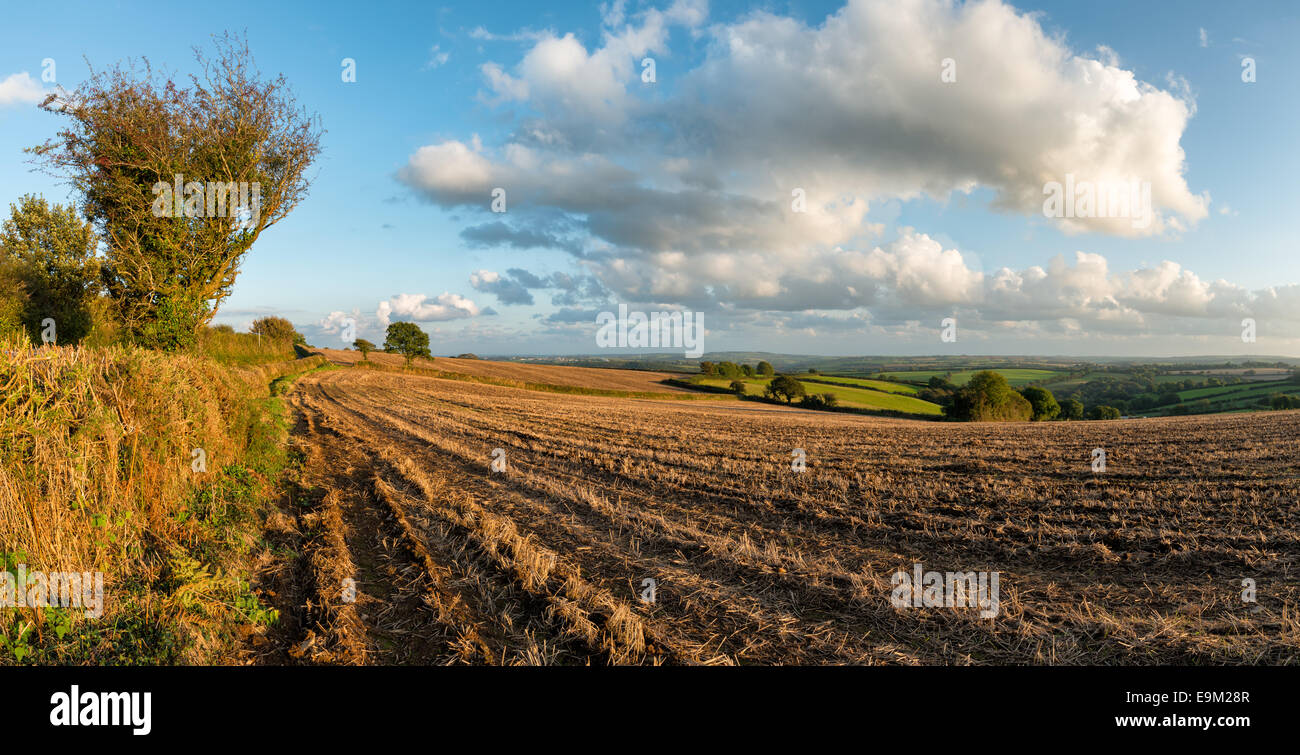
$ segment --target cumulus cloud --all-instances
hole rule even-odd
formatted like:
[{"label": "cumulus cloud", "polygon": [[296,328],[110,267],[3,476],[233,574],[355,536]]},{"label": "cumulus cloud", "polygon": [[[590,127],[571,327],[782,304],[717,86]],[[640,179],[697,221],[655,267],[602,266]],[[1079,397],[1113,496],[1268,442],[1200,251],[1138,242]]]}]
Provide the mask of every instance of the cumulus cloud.
[{"label": "cumulus cloud", "polygon": [[[870,204],[988,189],[995,209],[1036,218],[1070,232],[1088,231],[1127,236],[1179,233],[1206,217],[1209,197],[1189,190],[1180,140],[1195,107],[1185,87],[1162,89],[1139,80],[1108,48],[1080,54],[1044,31],[1036,18],[997,0],[959,4],[936,0],[854,0],[816,25],[764,11],[706,26],[707,5],[680,0],[669,7],[629,14],[625,2],[604,5],[601,44],[589,47],[572,34],[540,31],[514,63],[487,63],[481,68],[488,101],[512,104],[513,135],[498,145],[453,138],[418,148],[397,177],[420,196],[442,207],[488,211],[493,189],[505,189],[510,222],[493,219],[462,231],[471,244],[560,249],[580,258],[607,288],[625,296],[691,305],[726,303],[791,311],[808,308],[849,309],[878,301],[877,290],[889,282],[892,296],[927,301],[973,290],[944,250],[934,251],[914,233],[890,246],[872,248],[884,227],[867,219]],[[1152,221],[1141,225],[1128,218],[1044,218],[1045,186],[1070,177],[1077,182],[1150,184]],[[669,56],[674,29],[703,36],[707,53],[668,87],[647,86],[639,77],[641,56]],[[940,76],[944,59],[955,60],[956,82],[944,83]],[[925,255],[937,268],[921,271],[906,255]]]},{"label": "cumulus cloud", "polygon": [[35,79],[27,72],[13,74],[0,81],[0,107],[15,105],[40,103],[45,97],[46,93]]},{"label": "cumulus cloud", "polygon": [[446,292],[432,299],[423,294],[397,294],[378,304],[375,317],[381,327],[386,328],[394,318],[417,322],[431,322],[476,317],[487,312],[481,309],[472,301],[457,294]]}]

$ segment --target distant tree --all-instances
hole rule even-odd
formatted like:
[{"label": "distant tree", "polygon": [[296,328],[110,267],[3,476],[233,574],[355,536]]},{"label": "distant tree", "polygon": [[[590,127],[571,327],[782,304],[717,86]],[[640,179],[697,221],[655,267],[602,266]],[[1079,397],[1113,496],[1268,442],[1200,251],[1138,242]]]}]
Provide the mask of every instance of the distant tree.
[{"label": "distant tree", "polygon": [[765,389],[765,395],[771,398],[784,400],[787,404],[807,394],[803,384],[789,376],[777,376],[768,383]]},{"label": "distant tree", "polygon": [[300,334],[289,320],[280,317],[268,316],[254,321],[250,327],[250,332],[274,340],[287,340],[292,343],[299,344],[305,344],[305,338]]},{"label": "distant tree", "polygon": [[1093,408],[1089,414],[1089,419],[1096,420],[1104,420],[1119,419],[1121,416],[1120,410],[1115,407],[1106,405],[1100,405]]},{"label": "distant tree", "polygon": [[1067,420],[1082,420],[1084,417],[1084,406],[1079,400],[1072,399],[1067,399],[1060,403],[1061,410],[1059,416],[1060,419]]},{"label": "distant tree", "polygon": [[75,206],[49,205],[45,199],[28,195],[21,198],[17,205],[11,205],[11,215],[0,228],[0,259],[7,269],[11,287],[21,286],[23,293],[11,306],[33,342],[40,342],[45,318],[54,319],[57,344],[77,344],[92,330],[92,306],[99,293],[100,264],[96,254],[97,244],[93,226],[81,220]]},{"label": "distant tree", "polygon": [[231,335],[235,333],[234,329],[231,325],[225,324],[219,324],[210,328],[214,332]]},{"label": "distant tree", "polygon": [[368,361],[368,353],[376,349],[375,345],[370,341],[363,339],[358,339],[353,342],[353,346],[363,354],[363,360]]},{"label": "distant tree", "polygon": [[990,371],[982,371],[975,374],[967,384],[954,394],[953,405],[947,410],[950,417],[968,421],[1028,421],[1034,413],[1029,401],[1011,388],[1005,377],[998,373]]},{"label": "distant tree", "polygon": [[1032,409],[1031,421],[1042,421],[1054,419],[1060,412],[1061,408],[1052,393],[1047,389],[1036,386],[1028,386],[1020,390],[1021,395],[1030,402]]},{"label": "distant tree", "polygon": [[476,360],[481,359],[476,354],[470,353],[459,354],[456,358],[461,359],[471,359]]},{"label": "distant tree", "polygon": [[957,386],[953,385],[946,377],[935,375],[930,378],[927,383],[928,387],[934,390],[946,390],[951,391],[957,389]]},{"label": "distant tree", "polygon": [[720,376],[726,378],[739,378],[743,376],[743,372],[740,366],[731,361],[724,361],[717,364],[717,371]]},{"label": "distant tree", "polygon": [[741,365],[742,373],[745,377],[753,377],[755,373],[753,367],[747,364]]},{"label": "distant tree", "polygon": [[431,358],[429,347],[429,335],[412,322],[394,322],[387,327],[384,351],[401,354],[405,357],[406,363],[409,367],[415,357]]},{"label": "distant tree", "polygon": [[808,370],[808,374],[816,376],[821,374],[818,370],[813,368],[809,368]]},{"label": "distant tree", "polygon": [[746,392],[746,384],[739,380],[733,380],[730,384],[730,389],[734,392],[740,395],[744,395]]},{"label": "distant tree", "polygon": [[707,376],[713,376],[717,374],[717,367],[715,363],[710,361],[701,361],[699,364],[701,374]]},{"label": "distant tree", "polygon": [[766,361],[760,361],[757,366],[756,371],[759,376],[764,377],[770,377],[774,375],[775,371],[772,364]]}]

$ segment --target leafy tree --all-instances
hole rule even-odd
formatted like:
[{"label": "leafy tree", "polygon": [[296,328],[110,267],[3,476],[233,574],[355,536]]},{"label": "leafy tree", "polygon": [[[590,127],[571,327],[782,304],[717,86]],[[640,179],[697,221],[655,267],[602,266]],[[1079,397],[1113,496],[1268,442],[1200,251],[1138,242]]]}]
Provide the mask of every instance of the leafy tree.
[{"label": "leafy tree", "polygon": [[702,361],[699,363],[700,369],[700,374],[708,376],[713,376],[717,374],[717,368],[714,362],[708,361]]},{"label": "leafy tree", "polygon": [[734,392],[740,395],[745,395],[747,387],[745,383],[739,380],[733,380],[730,384],[730,389]]},{"label": "leafy tree", "polygon": [[106,244],[102,280],[128,336],[141,344],[168,349],[190,346],[233,288],[242,260],[262,232],[287,216],[308,193],[307,171],[319,153],[321,133],[315,118],[299,108],[283,76],[261,81],[245,41],[228,35],[217,39],[215,59],[195,51],[201,73],[180,84],[154,71],[147,61],[92,72],[74,92],[49,95],[40,107],[69,121],[56,137],[30,150],[50,173],[66,178],[82,198],[83,210]]},{"label": "leafy tree", "polygon": [[234,329],[231,325],[225,324],[219,324],[210,328],[214,332],[231,335],[235,333]]},{"label": "leafy tree", "polygon": [[1121,416],[1120,410],[1115,407],[1104,405],[1100,405],[1093,408],[1089,414],[1089,418],[1093,420],[1104,420],[1119,419]]},{"label": "leafy tree", "polygon": [[755,373],[753,367],[747,364],[741,366],[742,373],[746,377],[753,377]]},{"label": "leafy tree", "polygon": [[728,361],[724,361],[717,364],[717,373],[721,376],[727,378],[738,378],[743,376],[743,372],[738,364]]},{"label": "leafy tree", "polygon": [[766,361],[761,361],[757,364],[756,371],[757,375],[761,377],[769,377],[774,376],[775,371],[772,365]]},{"label": "leafy tree", "polygon": [[806,395],[806,391],[802,383],[788,376],[777,376],[770,381],[765,388],[765,395],[774,399],[782,399],[788,404],[797,398],[801,398]]},{"label": "leafy tree", "polygon": [[1029,401],[1032,409],[1031,421],[1041,421],[1054,419],[1060,413],[1061,408],[1052,393],[1047,389],[1036,386],[1028,386],[1020,390],[1021,395]]},{"label": "leafy tree", "polygon": [[0,337],[27,335],[26,318],[29,302],[23,283],[19,266],[0,253]]},{"label": "leafy tree", "polygon": [[95,255],[97,243],[92,225],[80,220],[75,206],[49,205],[45,199],[27,195],[10,207],[11,215],[0,228],[0,259],[4,259],[10,287],[20,284],[23,292],[20,303],[9,303],[34,343],[40,340],[42,319],[51,318],[55,321],[57,343],[74,344],[82,340],[93,328],[92,306],[99,293],[99,262]]},{"label": "leafy tree", "polygon": [[412,322],[395,322],[388,325],[384,347],[385,351],[404,355],[408,367],[416,357],[431,358],[428,334]]},{"label": "leafy tree", "polygon": [[272,340],[284,340],[296,344],[305,344],[305,338],[300,334],[289,320],[280,317],[267,316],[254,321],[250,327],[250,332]]},{"label": "leafy tree", "polygon": [[362,353],[364,361],[368,361],[368,353],[375,350],[375,345],[370,341],[363,339],[357,339],[353,342],[353,346]]},{"label": "leafy tree", "polygon": [[472,353],[463,353],[456,356],[456,358],[461,359],[471,359],[476,360],[481,359],[476,354]]},{"label": "leafy tree", "polygon": [[1082,420],[1084,417],[1084,405],[1079,401],[1075,399],[1067,399],[1060,403],[1061,410],[1059,417],[1065,420]]},{"label": "leafy tree", "polygon": [[992,371],[982,371],[975,374],[968,383],[955,394],[953,404],[947,411],[953,418],[970,421],[1027,421],[1032,416],[1033,408],[1029,401],[1012,389],[1004,376]]}]

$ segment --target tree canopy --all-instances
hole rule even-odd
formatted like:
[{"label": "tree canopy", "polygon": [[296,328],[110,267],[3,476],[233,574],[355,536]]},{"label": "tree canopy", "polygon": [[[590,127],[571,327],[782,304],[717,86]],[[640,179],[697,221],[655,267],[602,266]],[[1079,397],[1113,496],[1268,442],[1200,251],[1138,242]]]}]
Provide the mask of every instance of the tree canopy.
[{"label": "tree canopy", "polygon": [[154,71],[147,61],[93,72],[75,91],[50,94],[40,107],[67,119],[66,128],[45,143],[29,150],[48,172],[67,179],[82,198],[82,209],[106,245],[102,279],[128,336],[145,345],[174,350],[191,344],[231,291],[245,255],[262,232],[285,217],[308,194],[307,170],[320,152],[320,132],[316,120],[298,107],[284,77],[261,80],[245,41],[228,35],[217,38],[215,58],[195,50],[201,73],[191,76],[188,87]]}]

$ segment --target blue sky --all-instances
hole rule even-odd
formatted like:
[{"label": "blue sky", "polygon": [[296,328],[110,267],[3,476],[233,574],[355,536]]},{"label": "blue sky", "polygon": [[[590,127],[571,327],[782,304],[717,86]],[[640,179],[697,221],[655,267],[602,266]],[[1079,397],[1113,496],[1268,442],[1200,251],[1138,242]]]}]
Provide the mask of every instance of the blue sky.
[{"label": "blue sky", "polygon": [[[315,344],[334,345],[338,317],[357,316],[362,336],[381,341],[385,319],[414,319],[432,334],[434,353],[594,353],[595,313],[623,302],[648,310],[681,308],[705,312],[709,350],[746,349],[823,354],[940,353],[939,318],[957,317],[963,353],[1090,354],[1299,353],[1300,263],[1293,230],[1297,167],[1297,8],[1293,3],[1129,2],[969,4],[924,0],[892,3],[662,1],[643,3],[264,3],[182,4],[164,14],[143,3],[70,2],[9,7],[0,37],[0,82],[26,72],[40,87],[44,59],[55,60],[56,84],[73,89],[88,69],[139,56],[184,75],[193,69],[192,49],[224,30],[245,31],[262,73],[283,75],[326,130],[309,199],[257,241],[216,321],[242,326],[263,312],[287,315]],[[1106,173],[1118,166],[1154,183],[1163,229],[1139,234],[1113,224],[1061,222],[1036,211],[1042,175]],[[21,149],[48,139],[59,125],[10,79],[0,84],[0,179],[6,204],[31,191],[62,202],[72,199],[58,181],[33,171]],[[814,225],[804,232],[782,218],[792,187],[807,189]],[[487,186],[503,184],[514,204],[503,216],[490,213]],[[1144,88],[1132,102],[1105,94],[1129,75]],[[952,54],[957,78],[944,90],[939,60]],[[1240,321],[1258,319],[1259,341],[1242,343]],[[641,81],[641,58],[655,58],[656,82]],[[1257,81],[1242,82],[1242,56],[1255,60]],[[341,81],[342,59],[356,60],[356,83]],[[1182,164],[1160,150],[1181,147]]]}]

